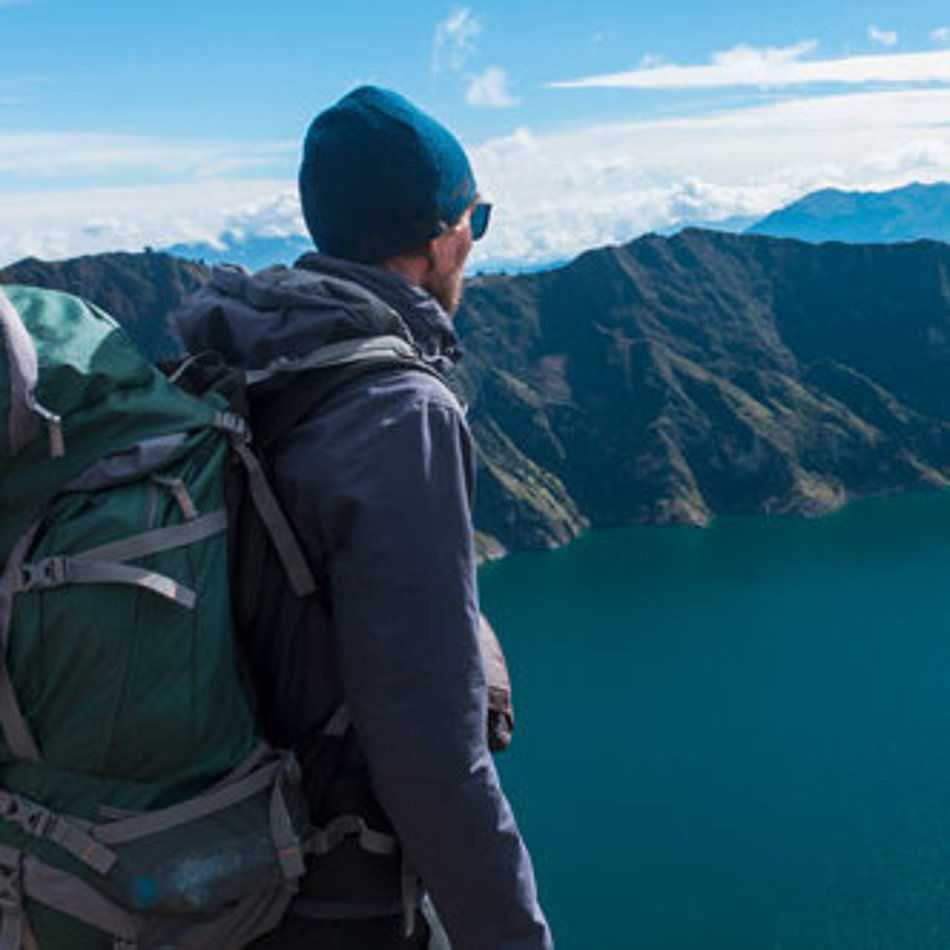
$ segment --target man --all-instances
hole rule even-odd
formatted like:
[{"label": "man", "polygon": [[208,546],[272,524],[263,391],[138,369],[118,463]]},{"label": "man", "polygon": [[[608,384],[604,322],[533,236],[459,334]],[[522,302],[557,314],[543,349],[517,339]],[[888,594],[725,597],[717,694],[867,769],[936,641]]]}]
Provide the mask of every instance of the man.
[{"label": "man", "polygon": [[[433,372],[394,367],[351,380],[321,401],[269,452],[278,493],[320,578],[320,592],[303,602],[294,600],[277,565],[271,565],[247,654],[261,694],[262,715],[274,742],[299,750],[315,820],[324,827],[340,819],[352,833],[309,863],[299,898],[279,931],[259,943],[260,947],[385,948],[427,946],[427,924],[417,913],[413,884],[422,880],[456,950],[542,950],[552,942],[536,898],[533,870],[487,749],[485,678],[477,641],[478,613],[470,508],[475,457],[461,407],[439,378],[460,356],[450,317],[459,305],[465,259],[489,222],[467,159],[452,133],[393,92],[363,86],[315,118],[307,135],[300,172],[301,210],[320,253],[306,255],[292,268],[272,268],[253,276],[221,268],[179,315],[179,328],[191,352],[213,349],[247,370],[278,367],[329,345],[386,334],[408,343]],[[389,831],[399,840],[398,853],[386,846]]]}]

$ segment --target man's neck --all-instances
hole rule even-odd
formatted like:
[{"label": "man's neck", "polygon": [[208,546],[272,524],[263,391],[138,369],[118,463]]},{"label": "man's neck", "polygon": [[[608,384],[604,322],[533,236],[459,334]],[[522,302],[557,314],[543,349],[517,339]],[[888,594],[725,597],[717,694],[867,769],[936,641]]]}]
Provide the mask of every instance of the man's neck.
[{"label": "man's neck", "polygon": [[426,255],[418,252],[396,255],[381,262],[380,266],[389,271],[399,275],[409,282],[419,287],[424,287],[425,279],[430,267],[430,261]]}]

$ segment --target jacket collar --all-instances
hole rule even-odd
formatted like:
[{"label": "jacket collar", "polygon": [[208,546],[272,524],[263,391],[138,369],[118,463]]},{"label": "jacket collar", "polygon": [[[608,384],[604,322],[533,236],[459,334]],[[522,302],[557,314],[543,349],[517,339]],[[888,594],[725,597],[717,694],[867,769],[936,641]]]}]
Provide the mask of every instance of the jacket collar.
[{"label": "jacket collar", "polygon": [[448,369],[450,365],[459,361],[462,355],[457,335],[447,314],[435,299],[427,292],[398,274],[378,266],[362,264],[320,253],[310,252],[298,259],[294,266],[298,268],[350,280],[360,284],[395,310],[404,321],[416,345],[427,359],[441,365],[439,369]]}]

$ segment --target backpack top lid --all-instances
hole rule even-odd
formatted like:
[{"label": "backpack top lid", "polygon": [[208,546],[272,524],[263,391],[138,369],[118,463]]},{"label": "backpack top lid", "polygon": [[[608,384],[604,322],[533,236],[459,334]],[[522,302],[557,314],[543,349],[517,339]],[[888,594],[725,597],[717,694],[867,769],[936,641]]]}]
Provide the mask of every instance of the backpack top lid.
[{"label": "backpack top lid", "polygon": [[5,556],[15,538],[71,480],[101,458],[148,439],[207,426],[214,420],[215,406],[183,393],[154,367],[113,319],[93,305],[68,294],[37,288],[10,286],[0,289],[0,555]]}]

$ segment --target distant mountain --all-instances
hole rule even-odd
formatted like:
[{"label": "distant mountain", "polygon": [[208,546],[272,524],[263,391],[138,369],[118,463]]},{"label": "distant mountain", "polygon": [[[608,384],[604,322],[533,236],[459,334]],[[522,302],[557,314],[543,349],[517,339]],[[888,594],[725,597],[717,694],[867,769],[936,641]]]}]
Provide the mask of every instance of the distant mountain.
[{"label": "distant mountain", "polygon": [[[253,272],[274,264],[292,265],[301,255],[314,249],[312,241],[308,238],[300,235],[264,236],[229,231],[222,234],[216,243],[203,242],[175,244],[161,249],[165,253],[208,266],[224,263],[237,264]],[[505,259],[489,259],[470,264],[469,271],[481,273],[521,273],[552,269],[564,265],[566,260],[548,262],[544,264],[518,262]],[[750,223],[752,219],[746,219],[745,224]],[[730,230],[741,230],[737,227]]]},{"label": "distant mountain", "polygon": [[168,254],[209,265],[224,263],[239,264],[252,272],[274,264],[290,265],[305,252],[314,250],[311,239],[300,235],[266,236],[246,235],[231,231],[222,234],[217,245],[205,242],[178,244],[162,249]]},{"label": "distant mountain", "polygon": [[786,207],[772,213],[746,230],[748,234],[795,238],[811,242],[840,241],[851,243],[888,243],[917,240],[922,238],[950,241],[950,184],[912,185],[885,192],[851,192],[829,189],[814,192]]},{"label": "distant mountain", "polygon": [[[470,280],[456,323],[466,352],[457,384],[468,400],[481,461],[475,520],[489,548],[537,548],[564,544],[587,526],[670,522],[703,524],[720,513],[820,514],[855,496],[948,486],[950,477],[950,246],[935,242],[892,245],[809,244],[796,241],[689,230],[670,238],[647,236],[628,245],[587,252],[560,270],[511,276],[489,275]],[[165,315],[204,271],[163,255],[112,255],[53,265],[26,261],[0,273],[0,278],[68,284],[121,316],[148,345],[164,339]]]},{"label": "distant mountain", "polygon": [[662,228],[656,232],[663,236],[672,236],[688,229],[698,229],[720,231],[731,233],[743,233],[759,222],[757,216],[751,215],[735,215],[724,218],[679,223]]}]

